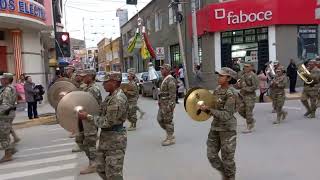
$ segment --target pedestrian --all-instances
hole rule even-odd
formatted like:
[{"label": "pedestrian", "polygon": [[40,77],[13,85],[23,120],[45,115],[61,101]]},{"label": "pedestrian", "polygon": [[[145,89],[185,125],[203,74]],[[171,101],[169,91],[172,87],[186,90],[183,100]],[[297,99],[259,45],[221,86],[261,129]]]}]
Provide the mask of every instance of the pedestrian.
[{"label": "pedestrian", "polygon": [[[96,146],[98,129],[95,124],[94,121],[84,121],[83,124],[83,142],[78,143],[80,148],[84,151],[89,160],[89,165],[81,170],[79,174],[87,174],[94,173],[96,169],[96,152],[97,154]],[[87,86],[82,90],[85,92],[89,92],[95,99],[98,103],[100,106],[102,99],[101,93],[99,87],[95,82],[96,72],[97,71],[88,69],[83,71],[80,75],[83,77],[83,81]],[[80,118],[79,121],[81,121]]]},{"label": "pedestrian", "polygon": [[202,84],[203,80],[201,72],[201,66],[199,65],[195,65],[194,70],[195,70],[194,75],[195,83],[194,81],[194,86],[197,87],[201,87],[201,82]]},{"label": "pedestrian", "polygon": [[273,87],[274,97],[273,102],[274,100],[275,107],[277,114],[277,119],[272,123],[274,124],[278,124],[286,118],[288,113],[287,112],[283,110],[283,108],[285,101],[286,96],[285,95],[285,88],[287,83],[287,79],[285,75],[284,70],[282,67],[278,67],[276,71],[276,75],[274,79],[273,79],[271,83],[271,87]]},{"label": "pedestrian", "polygon": [[38,118],[37,105],[37,101],[35,100],[35,96],[37,92],[36,91],[34,88],[35,88],[35,83],[32,82],[32,80],[31,76],[26,76],[25,80],[26,82],[24,86],[25,93],[27,105],[28,107],[28,115],[29,119],[34,119]]},{"label": "pedestrian", "polygon": [[178,70],[179,74],[179,77],[181,81],[182,81],[184,86],[185,86],[185,79],[184,68],[182,64],[180,64],[179,67],[179,72]]},{"label": "pedestrian", "polygon": [[[317,105],[318,93],[320,84],[319,79],[320,79],[319,75],[320,69],[317,68],[315,60],[310,60],[308,63],[308,69],[310,72],[311,73],[310,76],[313,81],[311,84],[305,82],[301,98],[302,105],[303,104],[307,111],[304,115],[306,117],[311,118],[315,118],[316,108],[317,110]],[[310,100],[310,105],[309,103]]]},{"label": "pedestrian", "polygon": [[128,112],[128,121],[130,122],[130,126],[128,129],[128,131],[132,131],[136,130],[137,118],[137,104],[139,97],[139,89],[136,83],[135,78],[135,69],[133,68],[129,69],[128,70],[128,78],[129,82],[128,85],[130,88],[125,89],[124,92],[127,98],[129,107]]},{"label": "pedestrian", "polygon": [[239,106],[239,113],[242,117],[246,119],[247,126],[246,130],[243,131],[243,133],[250,133],[254,130],[255,124],[255,120],[253,117],[253,110],[255,106],[256,96],[256,92],[254,92],[258,89],[259,81],[257,76],[252,70],[252,65],[248,63],[247,63],[245,64],[244,65],[244,71],[239,80],[236,86],[240,91],[239,95],[239,99],[241,102]]},{"label": "pedestrian", "polygon": [[161,73],[163,78],[164,78],[160,87],[159,97],[158,102],[159,108],[157,118],[160,127],[166,131],[166,139],[162,142],[162,146],[168,146],[174,144],[175,144],[174,129],[173,116],[176,103],[176,82],[175,78],[171,75],[170,74],[171,70],[171,66],[169,64],[165,64],[159,67],[161,67]]},{"label": "pedestrian", "polygon": [[23,111],[27,111],[26,104],[25,93],[24,89],[25,79],[25,75],[23,74],[21,74],[18,81],[15,86],[15,87],[17,94],[17,104],[19,108],[19,110],[21,109]]},{"label": "pedestrian", "polygon": [[126,120],[128,107],[127,97],[120,88],[120,86],[122,79],[122,74],[119,72],[111,72],[106,75],[103,84],[104,88],[109,94],[101,105],[101,111],[100,115],[91,115],[81,110],[78,114],[80,120],[94,122],[97,127],[101,129],[98,148],[96,156],[97,168],[97,172],[100,177],[104,180],[123,180],[123,168],[125,153],[127,145],[127,133],[123,125]]},{"label": "pedestrian", "polygon": [[13,74],[9,73],[2,73],[4,74],[0,76],[0,80],[3,87],[0,90],[0,144],[0,150],[5,150],[5,154],[1,160],[0,159],[0,163],[3,163],[12,160],[12,156],[18,151],[16,151],[14,143],[11,143],[10,134],[11,134],[13,129],[12,127],[12,123],[15,117],[15,113],[16,107],[15,108],[16,98],[16,93],[15,89],[12,85],[13,79]]},{"label": "pedestrian", "polygon": [[[235,180],[236,170],[236,165],[234,159],[237,141],[237,121],[234,115],[236,111],[236,95],[234,92],[233,87],[230,86],[229,82],[231,82],[232,78],[236,78],[237,73],[231,69],[224,66],[218,73],[218,88],[212,93],[220,100],[216,107],[212,109],[205,105],[201,105],[200,108],[203,111],[207,112],[214,117],[213,119],[208,137],[207,144],[207,156],[211,166],[220,172],[224,180]],[[221,159],[219,156],[219,152],[221,152]]]},{"label": "pedestrian", "polygon": [[268,87],[267,88],[268,84],[267,81],[268,79],[264,70],[260,70],[260,72],[258,76],[259,82],[259,86],[260,92],[259,101],[260,103],[264,102],[264,95],[267,91]]},{"label": "pedestrian", "polygon": [[297,70],[298,70],[294,60],[292,59],[290,59],[290,63],[287,68],[287,76],[289,77],[290,83],[290,93],[294,93],[296,92],[295,88],[297,79]]}]

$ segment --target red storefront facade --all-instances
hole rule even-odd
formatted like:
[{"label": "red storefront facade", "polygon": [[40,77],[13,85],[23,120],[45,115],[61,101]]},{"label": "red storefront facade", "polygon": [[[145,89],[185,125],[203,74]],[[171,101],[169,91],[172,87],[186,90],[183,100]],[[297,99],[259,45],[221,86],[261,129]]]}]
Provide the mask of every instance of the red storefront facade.
[{"label": "red storefront facade", "polygon": [[208,63],[212,65],[212,62],[205,62],[214,60],[214,68],[217,69],[223,66],[231,66],[234,62],[238,61],[242,63],[247,62],[251,62],[256,66],[256,70],[262,69],[266,62],[278,60],[284,65],[287,66],[291,58],[297,60],[313,58],[319,54],[319,47],[318,43],[319,35],[318,25],[320,21],[315,19],[315,10],[317,7],[317,0],[261,0],[257,1],[247,0],[236,0],[230,2],[209,4],[197,12],[197,22],[198,36],[202,38],[202,45],[204,64]]}]

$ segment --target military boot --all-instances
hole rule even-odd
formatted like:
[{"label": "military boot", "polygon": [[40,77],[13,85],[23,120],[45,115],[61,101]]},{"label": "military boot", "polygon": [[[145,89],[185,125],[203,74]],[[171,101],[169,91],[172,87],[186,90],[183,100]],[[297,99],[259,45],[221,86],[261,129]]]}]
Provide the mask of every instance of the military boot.
[{"label": "military boot", "polygon": [[284,121],[286,118],[288,114],[288,112],[284,111],[283,111],[281,120]]},{"label": "military boot", "polygon": [[311,113],[311,109],[309,105],[308,101],[301,101],[303,105],[304,105],[307,110],[307,112],[303,115],[306,117],[310,115]]},{"label": "military boot", "polygon": [[80,149],[79,145],[76,144],[74,148],[72,150],[73,153],[82,152],[81,147]]},{"label": "military boot", "polygon": [[13,154],[14,154],[18,151],[14,148],[11,150],[5,150],[5,154],[1,160],[0,159],[0,163],[9,162],[7,161],[12,161],[13,159]]},{"label": "military boot", "polygon": [[143,119],[144,115],[146,115],[144,114],[146,113],[141,111],[139,119]]},{"label": "military boot", "polygon": [[315,118],[315,112],[311,112],[307,117],[311,119],[314,118]]},{"label": "military boot", "polygon": [[90,160],[89,166],[81,170],[80,173],[80,174],[84,175],[82,174],[90,174],[96,172],[96,163],[95,163],[91,161]]},{"label": "military boot", "polygon": [[254,127],[256,125],[253,124],[248,124],[246,129],[241,132],[245,134],[252,133],[254,129]]},{"label": "military boot", "polygon": [[136,123],[130,123],[130,128],[129,126],[128,131],[135,131],[136,129]]},{"label": "military boot", "polygon": [[162,142],[162,146],[169,146],[175,144],[175,137],[172,135],[168,135],[166,139]]}]

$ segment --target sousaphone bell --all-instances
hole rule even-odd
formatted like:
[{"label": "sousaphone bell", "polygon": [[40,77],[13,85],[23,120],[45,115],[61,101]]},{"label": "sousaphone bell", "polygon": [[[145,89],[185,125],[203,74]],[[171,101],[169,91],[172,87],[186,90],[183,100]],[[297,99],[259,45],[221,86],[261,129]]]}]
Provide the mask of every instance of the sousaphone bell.
[{"label": "sousaphone bell", "polygon": [[49,89],[47,94],[49,103],[52,107],[56,109],[60,100],[67,94],[78,89],[74,84],[68,81],[57,81],[59,82],[55,82]]},{"label": "sousaphone bell", "polygon": [[[91,115],[98,115],[100,111],[100,108],[98,103],[94,97],[88,92],[78,91],[73,91],[63,97],[59,103],[57,109],[57,117],[61,126],[68,131],[73,132],[78,132],[78,120],[79,122],[78,116],[78,112],[81,110],[85,111]],[[85,130],[86,132],[86,121],[83,121],[84,132]]]},{"label": "sousaphone bell", "polygon": [[207,112],[200,110],[200,106],[204,104],[210,108],[215,109],[216,107],[217,101],[217,97],[212,94],[209,90],[205,89],[193,88],[188,91],[185,100],[185,109],[187,113],[193,120],[201,122],[201,121],[205,121],[209,119],[211,117],[210,112]]}]

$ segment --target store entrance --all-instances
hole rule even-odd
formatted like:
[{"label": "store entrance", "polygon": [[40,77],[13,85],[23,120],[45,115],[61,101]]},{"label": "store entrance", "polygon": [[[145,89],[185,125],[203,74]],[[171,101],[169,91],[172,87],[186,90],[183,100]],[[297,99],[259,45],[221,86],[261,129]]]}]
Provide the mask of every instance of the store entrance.
[{"label": "store entrance", "polygon": [[6,50],[6,46],[0,46],[0,71],[5,72],[7,72],[7,65]]},{"label": "store entrance", "polygon": [[224,32],[221,33],[221,64],[223,67],[226,66],[232,68],[236,71],[242,71],[244,63],[250,63],[254,65],[256,71],[258,71],[265,68],[265,64],[269,61],[268,34],[268,27],[263,28],[249,29]]}]

